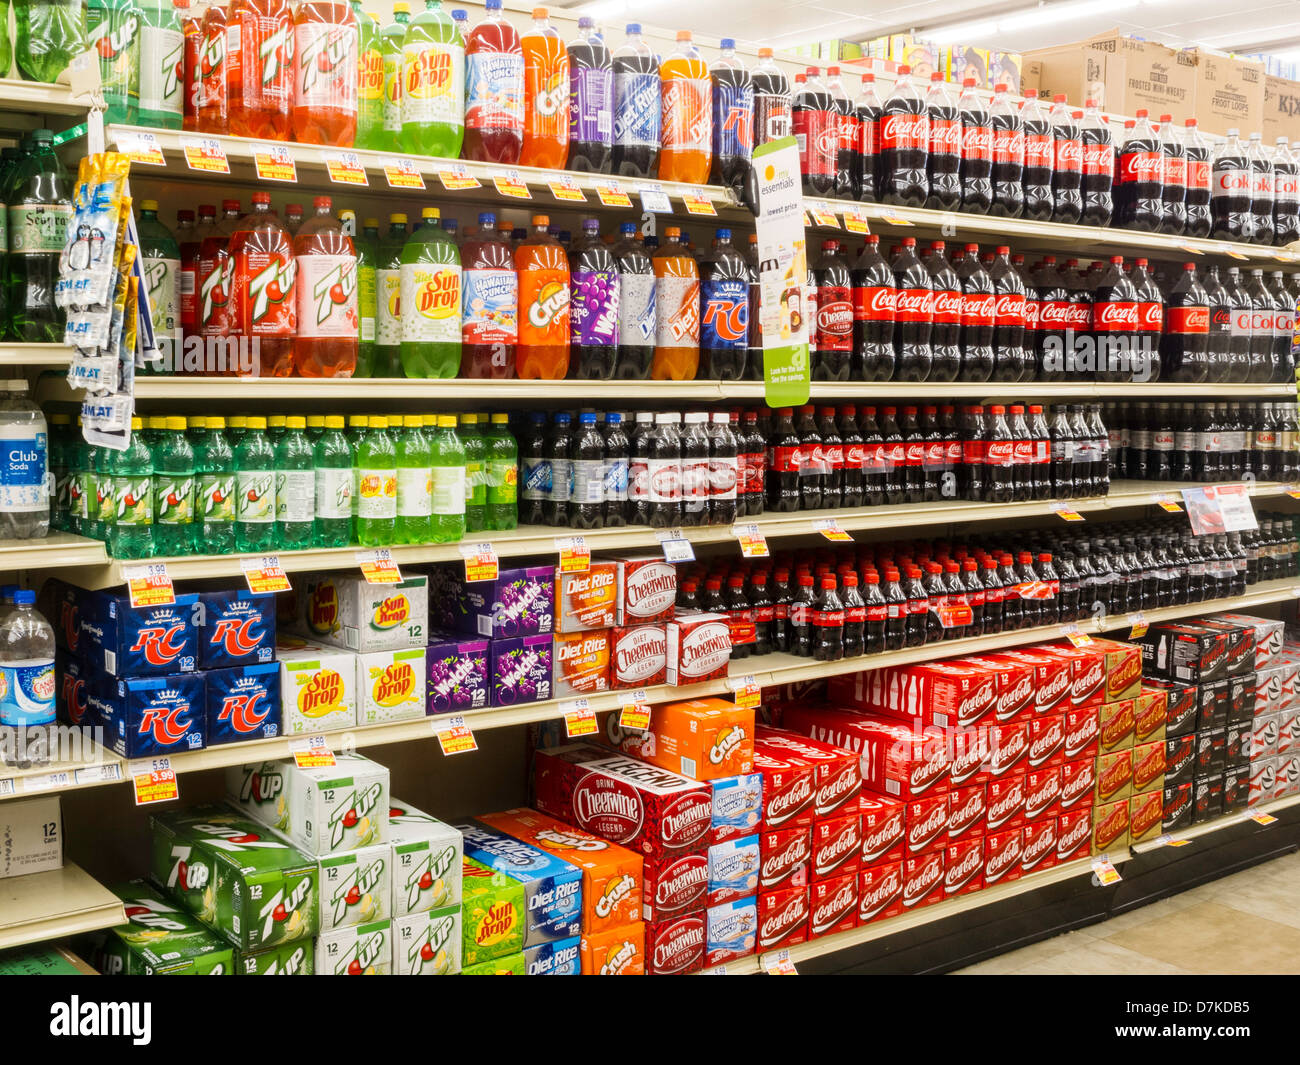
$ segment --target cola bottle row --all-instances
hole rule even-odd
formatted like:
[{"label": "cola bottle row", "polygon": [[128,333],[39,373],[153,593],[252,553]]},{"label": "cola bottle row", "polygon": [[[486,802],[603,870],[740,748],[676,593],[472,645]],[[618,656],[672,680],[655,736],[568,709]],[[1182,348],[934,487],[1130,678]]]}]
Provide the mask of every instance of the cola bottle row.
[{"label": "cola bottle row", "polygon": [[1260,402],[1252,403],[1170,403],[1117,405],[1106,409],[1103,419],[1109,431],[1109,475],[1114,479],[1205,482],[1255,480],[1291,482],[1300,478],[1300,429],[1295,402]]}]

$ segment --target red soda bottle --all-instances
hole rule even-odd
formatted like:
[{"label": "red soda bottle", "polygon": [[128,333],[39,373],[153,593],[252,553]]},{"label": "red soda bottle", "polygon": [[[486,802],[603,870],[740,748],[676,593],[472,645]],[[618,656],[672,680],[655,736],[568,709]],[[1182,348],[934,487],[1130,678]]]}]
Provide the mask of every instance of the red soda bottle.
[{"label": "red soda bottle", "polygon": [[287,0],[233,0],[229,27],[229,43],[238,45],[230,50],[228,79],[229,129],[232,134],[266,140],[287,140],[289,133],[289,109],[293,91],[294,55],[293,28]]},{"label": "red soda bottle", "polygon": [[205,233],[200,247],[198,274],[198,328],[202,336],[225,336],[229,334],[232,322],[230,298],[234,282],[233,267],[229,253],[229,243],[240,214],[239,200],[231,199],[222,201],[222,218]]},{"label": "red soda bottle", "polygon": [[298,330],[294,346],[294,360],[298,375],[306,377],[349,377],[355,369],[358,351],[359,323],[356,250],[351,237],[344,234],[340,222],[331,215],[331,197],[319,196],[314,199],[315,214],[305,222],[294,239],[293,251],[298,268],[297,299]]},{"label": "red soda bottle", "polygon": [[198,130],[198,105],[200,90],[199,64],[203,45],[203,22],[204,8],[199,4],[191,4],[190,0],[173,0],[183,35],[183,130],[194,132]]},{"label": "red soda bottle", "polygon": [[241,219],[230,243],[230,257],[234,265],[232,332],[250,339],[249,348],[257,353],[258,376],[287,377],[293,373],[293,347],[297,326],[296,265],[289,236],[270,206],[270,194],[260,190],[252,195],[253,210]]},{"label": "red soda bottle", "polygon": [[501,14],[501,0],[486,0],[487,17],[468,34],[465,49],[466,74],[465,131],[463,153],[465,159],[514,165],[518,163],[522,147],[524,122],[524,61],[518,32]]},{"label": "red soda bottle", "polygon": [[304,0],[297,6],[294,22],[294,48],[295,62],[292,113],[293,138],[301,142],[351,148],[356,135],[359,82],[359,25],[349,4],[332,0]]},{"label": "red soda bottle", "polygon": [[486,212],[478,215],[479,231],[462,245],[462,355],[460,369],[460,377],[505,379],[515,377],[515,348],[518,337],[518,280],[513,260],[513,248],[497,228],[495,213]]},{"label": "red soda bottle", "polygon": [[200,47],[196,72],[198,87],[196,109],[196,126],[199,133],[224,134],[228,132],[229,89],[228,85],[229,65],[227,61],[228,17],[225,7],[218,3],[209,5],[203,16]]},{"label": "red soda bottle", "polygon": [[200,251],[203,238],[215,224],[216,208],[212,205],[199,205],[198,210],[198,225],[189,229],[188,237],[180,242],[181,269],[179,285],[182,332],[185,336],[199,334],[198,304]]}]

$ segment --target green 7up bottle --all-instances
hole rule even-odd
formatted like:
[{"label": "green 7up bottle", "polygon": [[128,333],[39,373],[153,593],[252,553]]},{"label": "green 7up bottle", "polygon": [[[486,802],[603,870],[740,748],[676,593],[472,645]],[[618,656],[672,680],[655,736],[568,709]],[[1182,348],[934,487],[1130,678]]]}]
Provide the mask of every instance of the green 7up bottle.
[{"label": "green 7up bottle", "polygon": [[140,52],[139,123],[152,128],[181,129],[182,123],[184,76],[184,41],[176,11],[170,0],[141,0],[142,25]]},{"label": "green 7up bottle", "polygon": [[276,541],[275,504],[275,453],[265,434],[266,418],[261,416],[249,416],[246,422],[247,430],[235,451],[236,499],[235,548],[242,552],[264,552],[274,550]]},{"label": "green 7up bottle", "polygon": [[196,519],[192,526],[195,552],[205,554],[229,554],[235,551],[235,477],[233,452],[225,435],[226,421],[224,417],[211,416],[206,419],[205,432],[195,445],[195,468],[197,481],[196,506]]},{"label": "green 7up bottle", "polygon": [[98,53],[103,93],[108,106],[105,121],[137,125],[140,90],[140,11],[134,0],[91,0],[87,5],[87,23],[91,47]]}]

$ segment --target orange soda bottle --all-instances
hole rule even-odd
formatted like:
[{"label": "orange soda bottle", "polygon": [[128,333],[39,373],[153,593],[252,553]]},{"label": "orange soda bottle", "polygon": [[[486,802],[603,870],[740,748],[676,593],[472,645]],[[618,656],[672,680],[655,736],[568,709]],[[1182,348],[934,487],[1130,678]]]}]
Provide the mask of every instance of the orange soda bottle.
[{"label": "orange soda bottle", "polygon": [[240,202],[236,199],[222,200],[222,217],[207,231],[200,246],[197,280],[198,290],[199,331],[202,336],[227,336],[231,332],[233,307],[230,299],[234,283],[234,272],[229,250],[230,242],[240,215]]},{"label": "orange soda bottle", "polygon": [[231,134],[266,140],[288,140],[289,114],[293,91],[294,63],[293,26],[287,0],[232,0],[229,33],[229,130]]},{"label": "orange soda bottle", "polygon": [[257,351],[258,376],[287,377],[293,373],[294,338],[297,330],[296,265],[289,235],[270,206],[270,193],[259,191],[252,194],[252,211],[241,219],[230,243],[230,255],[234,268],[232,331],[242,337],[248,337],[250,350]]},{"label": "orange soda bottle", "polygon": [[557,240],[549,234],[549,216],[536,214],[532,219],[533,232],[515,247],[514,261],[518,276],[518,336],[516,350],[516,372],[519,379],[564,379],[568,372],[570,348],[569,271],[566,253]]},{"label": "orange soda bottle", "polygon": [[699,305],[700,283],[698,264],[682,241],[680,227],[670,226],[665,231],[666,242],[653,256],[653,269],[656,279],[656,303],[657,311],[656,338],[651,377],[655,380],[693,380],[696,376],[699,360],[700,314]]},{"label": "orange soda bottle", "polygon": [[533,28],[520,39],[524,60],[525,115],[522,147],[519,161],[520,165],[555,169],[564,169],[568,150],[570,76],[567,49],[558,32],[549,22],[547,8],[540,7],[533,9]]},{"label": "orange soda bottle", "polygon": [[198,133],[223,134],[228,132],[229,87],[228,82],[229,67],[227,50],[228,38],[228,16],[226,8],[219,3],[212,3],[207,8],[203,16],[197,71],[198,87],[196,110],[196,125]]},{"label": "orange soda bottle", "polygon": [[357,125],[359,78],[359,26],[349,3],[330,0],[301,0],[296,9],[294,20],[294,45],[295,65],[292,116],[293,139],[302,142],[338,147],[352,147]]},{"label": "orange soda bottle", "polygon": [[356,250],[352,238],[344,233],[340,222],[333,217],[331,197],[319,196],[314,199],[315,214],[303,224],[294,238],[293,250],[297,265],[297,336],[294,343],[294,362],[298,375],[305,377],[350,377],[355,369],[358,352],[359,321]]},{"label": "orange soda bottle", "polygon": [[659,163],[660,180],[702,184],[708,181],[712,151],[712,128],[711,83],[708,67],[693,43],[690,31],[677,31],[677,49],[660,67],[662,101],[662,146]]}]

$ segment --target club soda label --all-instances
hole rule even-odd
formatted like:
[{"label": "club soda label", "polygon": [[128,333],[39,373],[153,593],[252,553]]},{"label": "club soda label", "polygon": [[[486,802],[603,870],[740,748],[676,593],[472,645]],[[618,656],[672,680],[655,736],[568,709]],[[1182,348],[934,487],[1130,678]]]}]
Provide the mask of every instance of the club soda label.
[{"label": "club soda label", "polygon": [[227,523],[235,521],[235,477],[222,473],[207,473],[200,476],[198,486],[198,494],[202,504],[202,521],[209,523]]},{"label": "club soda label", "polygon": [[656,335],[656,278],[651,274],[621,273],[619,314],[620,341],[623,345],[646,346],[654,344]]},{"label": "club soda label", "polygon": [[612,271],[596,271],[578,270],[572,274],[570,310],[574,343],[589,345],[617,345],[619,341],[619,320],[620,290],[618,275]]},{"label": "club soda label", "polygon": [[466,55],[465,124],[468,129],[518,129],[522,127],[524,115],[524,64],[522,54],[486,51]]},{"label": "club soda label", "polygon": [[401,299],[401,270],[381,269],[376,271],[376,343],[380,346],[397,347],[402,339],[402,324],[400,315]]},{"label": "club soda label", "polygon": [[432,499],[433,483],[431,467],[399,467],[397,471],[397,514],[401,517],[429,517],[432,512]]},{"label": "club soda label", "polygon": [[441,264],[414,263],[401,265],[401,306],[404,316],[402,338],[404,343],[434,343],[459,344],[461,340],[461,327],[459,316],[461,301],[461,267],[456,264]]},{"label": "club soda label", "polygon": [[183,34],[177,29],[145,25],[141,34],[140,111],[172,113],[180,117],[183,107],[183,83],[182,78],[184,43]]},{"label": "club soda label", "polygon": [[316,516],[321,519],[347,519],[353,516],[353,502],[354,474],[351,468],[316,467],[315,475]]},{"label": "club soda label", "polygon": [[315,478],[313,470],[285,470],[276,472],[276,518],[277,522],[310,523],[315,517]]},{"label": "club soda label", "polygon": [[328,108],[355,114],[358,108],[358,67],[359,29],[356,25],[337,25],[319,22],[306,22],[295,26],[295,50],[297,58],[297,76],[295,80],[294,106],[308,108]]},{"label": "club soda label", "polygon": [[569,136],[571,141],[577,143],[583,142],[612,143],[612,71],[605,69],[571,65],[571,76],[569,122]]},{"label": "club soda label", "polygon": [[193,499],[195,488],[195,483],[192,477],[156,475],[154,481],[154,511],[156,523],[171,525],[189,524],[193,519]]},{"label": "club soda label", "polygon": [[0,512],[34,512],[48,509],[48,438],[45,432],[33,432],[21,425],[0,426],[0,506]]},{"label": "club soda label", "polygon": [[274,519],[275,502],[274,485],[274,471],[268,470],[240,471],[236,474],[236,483],[238,499],[237,508],[237,520],[246,523],[271,523]]},{"label": "club soda label", "polygon": [[72,205],[54,204],[35,205],[11,205],[8,209],[8,228],[10,236],[10,253],[24,255],[58,253],[63,249],[68,225],[72,214]]},{"label": "club soda label", "polygon": [[614,142],[621,146],[659,148],[661,135],[660,81],[657,73],[615,72],[614,77],[616,107],[613,123]]},{"label": "club soda label", "polygon": [[307,253],[296,259],[298,274],[297,282],[298,338],[318,338],[341,337],[354,339],[359,335],[358,276],[355,257]]},{"label": "club soda label", "polygon": [[462,301],[462,336],[464,344],[515,344],[517,339],[517,317],[518,289],[517,274],[512,270],[492,270],[471,269],[464,271]]},{"label": "club soda label", "polygon": [[402,100],[403,125],[423,125],[433,123],[448,126],[462,126],[465,89],[464,48],[458,45],[429,41],[405,43],[403,54],[404,82]]}]

